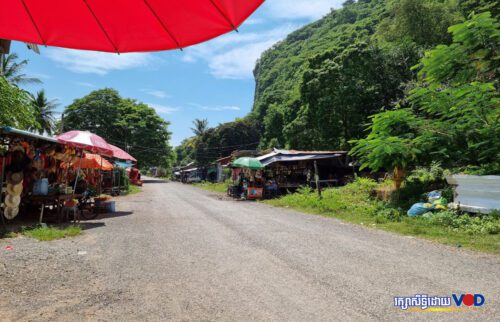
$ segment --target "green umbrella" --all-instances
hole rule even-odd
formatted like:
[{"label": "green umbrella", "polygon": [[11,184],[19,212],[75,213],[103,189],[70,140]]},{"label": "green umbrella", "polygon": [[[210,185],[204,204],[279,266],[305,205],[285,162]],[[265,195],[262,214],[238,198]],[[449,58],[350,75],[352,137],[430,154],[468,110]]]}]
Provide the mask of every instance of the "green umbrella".
[{"label": "green umbrella", "polygon": [[259,170],[265,168],[262,164],[258,159],[249,157],[243,157],[233,161],[232,166],[238,168],[248,168],[254,170]]}]

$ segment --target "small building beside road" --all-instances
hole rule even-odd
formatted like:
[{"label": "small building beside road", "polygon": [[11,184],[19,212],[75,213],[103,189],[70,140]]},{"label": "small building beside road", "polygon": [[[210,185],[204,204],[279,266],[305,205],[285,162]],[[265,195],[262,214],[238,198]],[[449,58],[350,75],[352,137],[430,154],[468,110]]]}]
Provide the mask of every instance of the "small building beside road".
[{"label": "small building beside road", "polygon": [[288,150],[274,149],[269,153],[256,158],[264,165],[264,177],[268,180],[272,180],[276,182],[280,189],[295,189],[301,186],[308,186],[315,187],[315,174],[317,169],[319,177],[319,182],[321,186],[336,186],[343,185],[352,179],[354,175],[354,171],[346,151],[310,151]]}]

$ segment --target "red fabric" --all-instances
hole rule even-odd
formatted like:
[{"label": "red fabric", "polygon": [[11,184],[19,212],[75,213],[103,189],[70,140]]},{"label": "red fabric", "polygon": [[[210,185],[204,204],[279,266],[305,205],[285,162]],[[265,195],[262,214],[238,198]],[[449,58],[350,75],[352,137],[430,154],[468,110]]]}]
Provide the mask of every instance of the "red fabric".
[{"label": "red fabric", "polygon": [[113,157],[119,159],[123,160],[132,161],[136,162],[137,160],[129,154],[123,150],[115,146],[110,144],[113,154]]},{"label": "red fabric", "polygon": [[43,0],[0,0],[0,38],[23,41],[38,44],[70,48],[111,52],[134,52],[155,51],[187,47],[210,39],[238,28],[265,0]]},{"label": "red fabric", "polygon": [[83,149],[93,153],[97,153],[108,156],[112,156],[113,154],[111,146],[101,137],[97,135],[87,131],[71,131],[62,134],[56,137],[58,141],[71,147]]}]

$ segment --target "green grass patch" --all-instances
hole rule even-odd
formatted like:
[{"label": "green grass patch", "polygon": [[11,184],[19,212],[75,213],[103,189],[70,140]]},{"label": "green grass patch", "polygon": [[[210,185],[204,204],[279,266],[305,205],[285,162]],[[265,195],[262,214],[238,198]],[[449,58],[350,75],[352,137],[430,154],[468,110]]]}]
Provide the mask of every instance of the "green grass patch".
[{"label": "green grass patch", "polygon": [[500,254],[500,218],[495,214],[491,216],[476,217],[451,211],[444,211],[434,214],[428,218],[421,217],[411,218],[406,215],[406,209],[393,208],[389,204],[373,199],[372,192],[377,186],[376,182],[366,179],[357,179],[355,182],[344,187],[324,190],[322,200],[318,197],[317,193],[307,188],[303,188],[294,194],[290,194],[278,199],[263,201],[266,203],[275,206],[297,209],[306,212],[340,219],[352,223],[393,232],[403,235],[420,237],[453,246],[462,247],[492,253]]},{"label": "green grass patch", "polygon": [[142,191],[142,188],[138,186],[130,184],[129,183],[126,194],[129,195],[137,194],[138,193]]},{"label": "green grass patch", "polygon": [[31,228],[23,228],[20,233],[28,237],[37,239],[41,241],[47,241],[59,239],[76,236],[81,234],[82,230],[80,226],[71,225],[63,228],[61,228],[50,226],[39,226]]},{"label": "green grass patch", "polygon": [[229,182],[217,183],[205,182],[200,183],[194,184],[194,186],[201,188],[205,190],[211,191],[213,192],[226,193],[228,188]]}]

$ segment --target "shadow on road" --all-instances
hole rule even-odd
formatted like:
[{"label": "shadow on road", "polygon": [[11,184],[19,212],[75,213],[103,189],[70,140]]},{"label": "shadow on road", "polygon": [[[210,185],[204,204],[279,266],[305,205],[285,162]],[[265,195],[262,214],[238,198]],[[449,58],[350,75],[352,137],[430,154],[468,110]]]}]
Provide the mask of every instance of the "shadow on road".
[{"label": "shadow on road", "polygon": [[118,212],[110,213],[105,213],[101,214],[96,218],[92,220],[100,220],[110,218],[114,218],[128,216],[133,214],[135,212],[131,211],[116,211]]},{"label": "shadow on road", "polygon": [[104,227],[105,225],[105,223],[101,222],[87,222],[81,221],[78,225],[80,226],[82,230],[88,230],[96,228]]},{"label": "shadow on road", "polygon": [[146,179],[141,181],[145,184],[156,184],[163,183],[167,183],[170,181],[159,179]]}]

